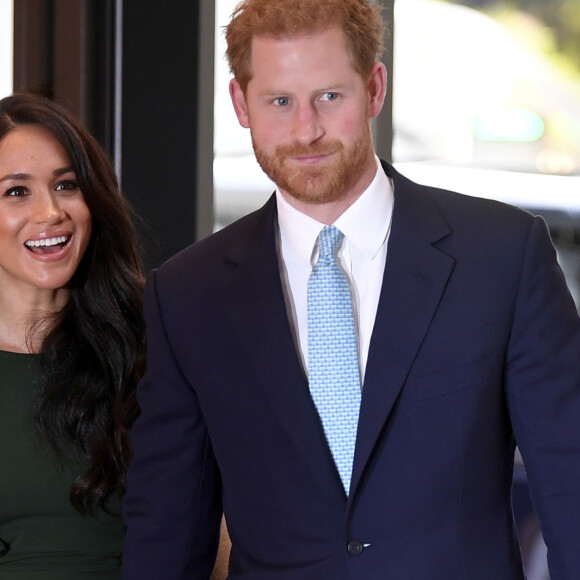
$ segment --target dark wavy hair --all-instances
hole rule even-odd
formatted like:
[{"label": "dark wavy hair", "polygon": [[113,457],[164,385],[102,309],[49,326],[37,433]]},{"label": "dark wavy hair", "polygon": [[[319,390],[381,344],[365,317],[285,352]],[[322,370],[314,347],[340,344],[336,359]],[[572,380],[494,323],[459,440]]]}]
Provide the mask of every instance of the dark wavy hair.
[{"label": "dark wavy hair", "polygon": [[50,132],[63,148],[69,158],[92,218],[92,232],[88,247],[70,283],[70,297],[66,305],[51,317],[41,348],[44,381],[35,401],[35,421],[40,434],[54,449],[63,462],[80,455],[86,458],[89,467],[71,483],[70,501],[80,513],[89,513],[97,506],[106,510],[109,497],[124,492],[126,467],[131,455],[129,430],[138,413],[134,387],[144,371],[145,340],[142,301],[144,280],[138,241],[129,204],[120,192],[112,164],[101,146],[71,114],[52,101],[36,95],[21,93],[0,100],[0,140],[15,127],[26,125],[39,126]]}]

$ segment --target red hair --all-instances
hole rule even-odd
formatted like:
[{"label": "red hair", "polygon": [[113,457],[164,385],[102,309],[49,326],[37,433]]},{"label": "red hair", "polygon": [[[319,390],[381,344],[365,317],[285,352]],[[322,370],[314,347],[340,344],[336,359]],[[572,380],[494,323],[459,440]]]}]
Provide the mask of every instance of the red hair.
[{"label": "red hair", "polygon": [[243,0],[233,12],[231,21],[226,28],[227,49],[226,54],[231,71],[244,91],[252,77],[251,62],[252,39],[257,36],[292,37],[324,30],[334,25],[340,25],[345,34],[354,69],[363,76],[369,75],[373,65],[380,57],[384,49],[383,40],[384,28],[379,5],[365,0]]}]

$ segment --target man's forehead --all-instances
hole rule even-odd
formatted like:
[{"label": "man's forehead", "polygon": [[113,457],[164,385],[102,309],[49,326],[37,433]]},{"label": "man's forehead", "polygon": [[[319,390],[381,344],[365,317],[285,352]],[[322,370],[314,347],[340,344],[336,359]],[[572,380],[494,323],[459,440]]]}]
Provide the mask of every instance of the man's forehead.
[{"label": "man's forehead", "polygon": [[[281,64],[293,64],[298,67],[314,62],[318,56],[324,59],[324,63],[329,63],[330,68],[340,62],[341,50],[352,70],[358,73],[356,64],[343,30],[337,27],[319,29],[293,35],[287,34],[276,35],[272,34],[263,34],[255,35],[252,41],[251,49],[247,64],[251,79],[256,71],[255,65],[263,63],[271,63],[277,61]],[[334,47],[331,60],[325,48],[330,46]],[[325,42],[320,43],[321,36]]]}]

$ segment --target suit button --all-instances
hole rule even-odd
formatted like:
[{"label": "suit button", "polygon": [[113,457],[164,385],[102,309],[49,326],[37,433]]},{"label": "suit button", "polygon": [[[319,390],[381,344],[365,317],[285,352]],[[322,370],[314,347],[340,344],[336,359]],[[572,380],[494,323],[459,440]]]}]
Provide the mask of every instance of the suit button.
[{"label": "suit button", "polygon": [[362,542],[358,540],[352,540],[348,542],[347,547],[347,552],[351,555],[356,556],[360,555],[363,551],[364,547]]}]

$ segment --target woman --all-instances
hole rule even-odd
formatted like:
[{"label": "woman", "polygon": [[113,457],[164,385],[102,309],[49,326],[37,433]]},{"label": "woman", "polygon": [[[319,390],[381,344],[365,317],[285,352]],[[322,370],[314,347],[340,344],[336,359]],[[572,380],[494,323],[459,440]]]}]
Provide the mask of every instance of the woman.
[{"label": "woman", "polygon": [[143,370],[144,334],[141,312],[143,278],[129,207],[119,191],[112,166],[97,142],[66,111],[43,97],[19,94],[0,100],[0,498],[0,579],[53,580],[118,579],[123,531],[119,506],[129,454],[128,430],[137,413],[134,387]]}]

